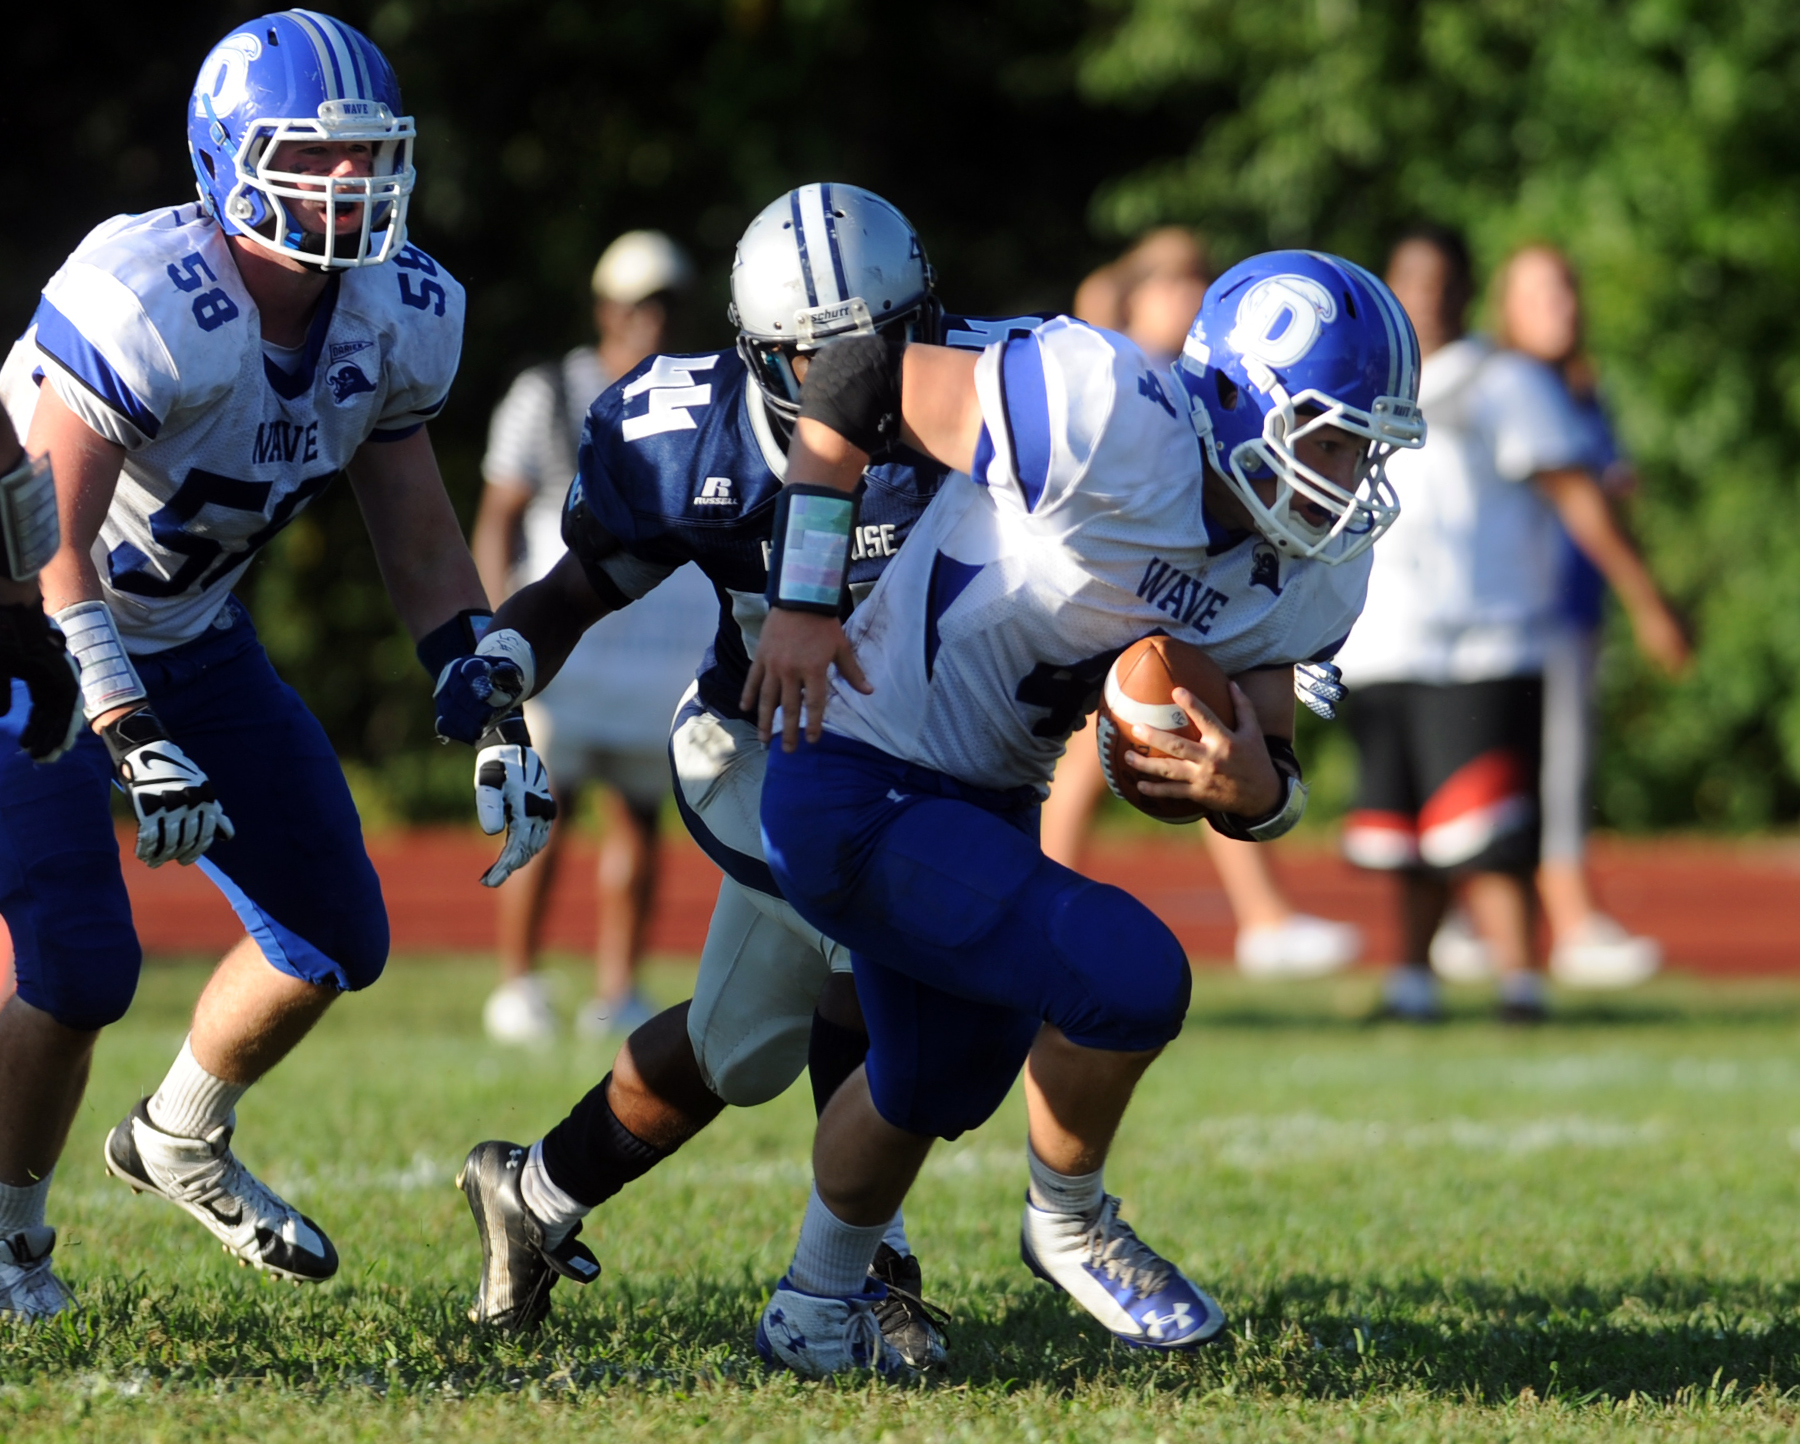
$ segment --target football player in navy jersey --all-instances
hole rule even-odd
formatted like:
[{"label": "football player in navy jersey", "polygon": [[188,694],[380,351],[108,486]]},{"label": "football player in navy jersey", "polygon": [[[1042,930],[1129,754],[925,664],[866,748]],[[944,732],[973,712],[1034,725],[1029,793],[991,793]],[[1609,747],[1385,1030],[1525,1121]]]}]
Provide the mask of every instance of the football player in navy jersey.
[{"label": "football player in navy jersey", "polygon": [[[439,731],[468,741],[501,709],[548,680],[584,629],[692,561],[712,580],[719,598],[719,632],[675,718],[671,746],[678,806],[697,841],[724,872],[693,998],[635,1031],[608,1074],[549,1135],[529,1147],[490,1141],[472,1151],[459,1178],[484,1239],[484,1271],[473,1318],[521,1328],[536,1323],[548,1308],[547,1290],[559,1274],[585,1282],[598,1268],[576,1237],[582,1216],[659,1162],[729,1105],[750,1106],[777,1096],[808,1066],[819,1107],[858,1065],[866,1048],[846,951],[801,920],[781,895],[761,851],[759,812],[765,749],[739,700],[763,622],[773,519],[786,469],[786,450],[810,353],[832,336],[875,333],[974,348],[1030,330],[1042,317],[997,322],[943,316],[916,232],[888,202],[849,185],[808,184],[781,198],[755,218],[739,244],[731,278],[736,350],[652,358],[601,396],[591,410],[563,523],[569,552],[548,576],[507,600],[477,654],[448,675],[438,694]],[[865,596],[905,540],[946,473],[933,462],[897,453],[870,466],[862,479],[859,521],[847,544],[849,597]],[[942,1339],[918,1296],[920,1275],[896,1212],[873,1267],[888,1289],[881,1322],[895,1345],[916,1365],[941,1358]]]},{"label": "football player in navy jersey", "polygon": [[[338,1258],[323,1230],[254,1177],[230,1149],[238,1098],[301,1039],[339,993],[368,986],[386,963],[388,922],[348,789],[324,731],[273,671],[231,586],[261,548],[343,469],[356,492],[390,595],[432,675],[468,649],[488,610],[424,429],[442,405],[459,361],[463,289],[405,235],[414,130],[387,59],[359,32],[315,11],[288,10],[245,21],[206,55],[188,106],[188,135],[201,201],[108,220],[87,236],[53,278],[0,376],[7,412],[54,467],[62,544],[42,573],[44,592],[78,662],[87,730],[55,768],[35,768],[21,746],[0,754],[0,907],[14,939],[18,991],[0,1014],[0,1310],[33,1317],[60,1312],[70,1297],[53,1273],[45,1201],[100,1031],[129,1007],[141,963],[108,805],[115,782],[134,808],[140,862],[199,864],[232,904],[247,932],[206,986],[175,1066],[106,1138],[105,1167],[137,1191],[158,1194],[193,1216],[243,1262],[299,1282],[331,1277]],[[492,882],[526,859],[547,830],[540,766],[511,720],[483,756],[487,812],[515,819]],[[19,738],[17,707],[0,724],[8,742]]]}]

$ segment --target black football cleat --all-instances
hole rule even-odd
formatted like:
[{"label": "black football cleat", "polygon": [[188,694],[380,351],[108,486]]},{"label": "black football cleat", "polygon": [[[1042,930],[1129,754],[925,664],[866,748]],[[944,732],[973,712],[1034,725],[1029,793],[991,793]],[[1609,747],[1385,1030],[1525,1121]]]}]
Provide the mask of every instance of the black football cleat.
[{"label": "black football cleat", "polygon": [[523,1203],[519,1184],[529,1150],[504,1140],[479,1143],[468,1156],[455,1181],[469,1203],[481,1240],[484,1262],[476,1300],[468,1315],[471,1321],[515,1333],[532,1331],[549,1314],[549,1292],[559,1276],[584,1286],[598,1277],[602,1269],[592,1252],[577,1240],[579,1225],[554,1249],[546,1248],[544,1227]]},{"label": "black football cleat", "polygon": [[874,1309],[884,1338],[912,1369],[922,1370],[944,1362],[947,1356],[944,1329],[949,1321],[947,1313],[922,1299],[922,1270],[917,1258],[909,1254],[903,1255],[883,1241],[868,1274],[886,1285],[887,1295]]}]

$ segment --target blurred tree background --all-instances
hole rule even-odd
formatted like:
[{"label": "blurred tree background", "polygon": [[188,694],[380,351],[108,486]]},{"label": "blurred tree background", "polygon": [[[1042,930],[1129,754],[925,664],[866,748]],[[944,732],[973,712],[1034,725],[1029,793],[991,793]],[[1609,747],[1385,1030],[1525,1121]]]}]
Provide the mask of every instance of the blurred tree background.
[{"label": "blurred tree background", "polygon": [[[996,312],[1064,305],[1080,277],[1148,225],[1174,221],[1205,230],[1221,263],[1273,244],[1321,245],[1378,268],[1395,229],[1425,215],[1463,225],[1487,265],[1527,238],[1563,244],[1584,275],[1596,355],[1625,440],[1646,480],[1632,517],[1659,576],[1688,612],[1701,642],[1695,675],[1678,687],[1652,679],[1620,634],[1609,654],[1599,804],[1613,825],[1766,826],[1800,814],[1800,90],[1800,10],[1781,0],[955,0],[362,0],[331,8],[384,45],[421,131],[413,234],[469,287],[463,373],[434,435],[457,505],[471,515],[488,412],[514,371],[583,337],[587,269],[610,236],[633,226],[661,226],[694,251],[706,278],[680,338],[695,349],[727,344],[726,279],[734,239],[760,205],[805,179],[855,180],[893,198],[922,230],[951,306]],[[15,108],[25,132],[4,165],[31,216],[0,231],[0,303],[22,327],[38,286],[90,225],[189,195],[182,103],[205,48],[254,7],[207,5],[109,13],[102,22],[41,9],[13,22]],[[348,488],[338,487],[285,532],[243,583],[272,656],[322,717],[376,817],[466,816],[467,754],[430,744],[428,688],[383,596]]]}]

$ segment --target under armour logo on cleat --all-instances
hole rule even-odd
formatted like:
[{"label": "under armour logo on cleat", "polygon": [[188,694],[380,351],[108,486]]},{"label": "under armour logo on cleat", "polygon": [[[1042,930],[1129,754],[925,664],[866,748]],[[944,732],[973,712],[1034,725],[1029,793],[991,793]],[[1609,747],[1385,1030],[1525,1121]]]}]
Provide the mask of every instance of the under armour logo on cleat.
[{"label": "under armour logo on cleat", "polygon": [[1147,1313],[1145,1319],[1147,1337],[1154,1339],[1161,1339],[1186,1333],[1194,1323],[1189,1305],[1185,1302],[1176,1302],[1169,1314],[1160,1317],[1153,1312]]}]

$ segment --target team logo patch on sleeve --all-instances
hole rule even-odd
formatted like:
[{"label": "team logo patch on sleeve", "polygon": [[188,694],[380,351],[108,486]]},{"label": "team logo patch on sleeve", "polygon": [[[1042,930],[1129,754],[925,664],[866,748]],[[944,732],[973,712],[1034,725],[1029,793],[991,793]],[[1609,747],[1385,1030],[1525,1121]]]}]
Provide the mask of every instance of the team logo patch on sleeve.
[{"label": "team logo patch on sleeve", "polygon": [[326,379],[334,400],[340,406],[344,405],[357,395],[374,392],[376,388],[358,365],[352,361],[344,361],[332,366],[328,371]]}]

